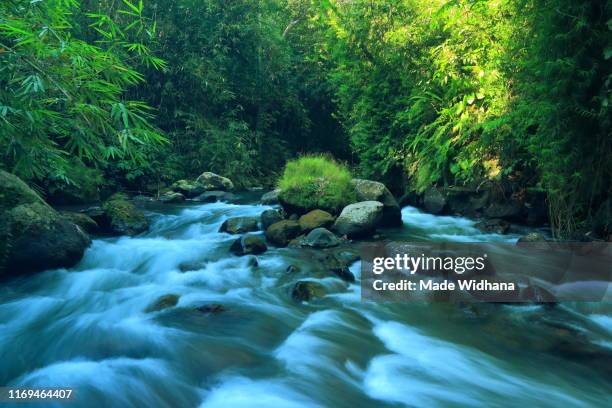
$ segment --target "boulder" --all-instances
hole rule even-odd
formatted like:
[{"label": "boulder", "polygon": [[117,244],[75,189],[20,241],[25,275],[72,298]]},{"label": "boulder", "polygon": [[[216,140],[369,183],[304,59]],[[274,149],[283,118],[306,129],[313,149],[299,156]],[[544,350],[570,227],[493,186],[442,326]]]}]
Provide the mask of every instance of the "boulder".
[{"label": "boulder", "polygon": [[477,223],[475,226],[481,230],[488,233],[502,234],[507,234],[510,228],[510,224],[506,221],[499,219],[488,219]]},{"label": "boulder", "polygon": [[185,201],[185,197],[182,193],[170,191],[165,193],[160,196],[159,201],[163,202],[164,203],[179,203]]},{"label": "boulder", "polygon": [[424,208],[428,213],[435,214],[440,214],[444,212],[447,208],[447,202],[445,196],[441,193],[439,189],[432,187],[425,192],[423,199],[423,204]]},{"label": "boulder", "polygon": [[399,198],[398,203],[401,208],[408,206],[418,207],[422,206],[422,196],[418,193],[414,191],[409,191]]},{"label": "boulder", "polygon": [[353,182],[355,189],[356,196],[358,201],[377,201],[383,203],[383,213],[381,222],[381,226],[398,226],[402,225],[401,210],[398,203],[392,194],[384,184],[379,182],[361,179],[354,179]]},{"label": "boulder", "polygon": [[204,172],[196,179],[196,183],[204,189],[204,191],[216,190],[229,191],[234,189],[234,184],[230,179],[211,172]]},{"label": "boulder", "polygon": [[231,201],[236,199],[236,197],[233,193],[217,190],[212,191],[207,191],[192,199],[198,202],[208,202],[206,203],[221,201]]},{"label": "boulder", "polygon": [[341,235],[345,235],[350,238],[357,237],[365,237],[373,234],[382,219],[383,208],[383,204],[377,201],[364,201],[346,206],[336,220],[332,228],[336,232]]},{"label": "boulder", "polygon": [[297,221],[289,220],[283,220],[273,224],[266,230],[265,234],[267,239],[272,243],[277,246],[283,247],[287,245],[290,241],[298,236],[301,232],[301,227]]},{"label": "boulder", "polygon": [[311,247],[316,248],[328,248],[337,246],[342,242],[333,233],[328,230],[324,228],[316,228],[309,233],[303,240],[302,245]]},{"label": "boulder", "polygon": [[176,306],[178,304],[179,296],[175,294],[168,294],[160,297],[146,308],[144,312],[149,313],[159,311],[165,309]]},{"label": "boulder", "polygon": [[446,210],[450,213],[473,217],[481,215],[490,200],[490,190],[483,188],[474,188],[458,186],[451,186],[447,187],[439,188],[440,193],[445,197],[447,205]]},{"label": "boulder", "polygon": [[145,217],[143,212],[131,203],[124,194],[118,193],[109,198],[101,207],[103,214],[99,217],[93,217],[103,231],[115,235],[128,235],[132,236],[147,231],[149,227],[148,221]]},{"label": "boulder", "polygon": [[331,272],[341,279],[347,282],[355,282],[355,277],[348,267],[344,267],[334,268],[330,269]]},{"label": "boulder", "polygon": [[189,261],[187,262],[183,262],[178,265],[178,269],[182,272],[187,272],[199,270],[204,268],[206,264],[206,262],[202,261]]},{"label": "boulder", "polygon": [[279,199],[280,189],[276,189],[262,195],[261,199],[260,200],[262,205],[274,205],[279,204]]},{"label": "boulder", "polygon": [[90,239],[81,228],[54,210],[20,179],[12,174],[0,170],[0,277],[6,277],[23,273],[35,272],[55,268],[74,266],[82,257],[85,250],[91,243]]},{"label": "boulder", "polygon": [[65,219],[75,224],[88,233],[93,234],[98,232],[99,228],[98,224],[90,217],[83,213],[67,211],[62,211],[61,214]]},{"label": "boulder", "polygon": [[239,234],[258,230],[258,219],[255,217],[232,217],[224,221],[219,230],[219,232],[224,232],[232,234]]},{"label": "boulder", "polygon": [[291,293],[291,296],[296,302],[309,301],[317,297],[322,297],[325,295],[325,291],[324,287],[320,284],[316,282],[310,281],[298,281],[294,286]]},{"label": "boulder", "polygon": [[179,180],[174,183],[171,186],[172,191],[177,192],[182,194],[188,198],[192,198],[196,197],[206,191],[205,190],[204,187],[195,182],[186,180]]},{"label": "boulder", "polygon": [[269,209],[262,212],[261,216],[260,216],[262,228],[264,231],[268,229],[268,227],[275,223],[276,223],[283,220],[283,218],[282,214],[278,211],[273,209]]},{"label": "boulder", "polygon": [[523,205],[515,201],[507,201],[509,202],[495,203],[492,204],[485,210],[484,215],[488,218],[496,218],[503,219],[509,221],[524,221],[525,215],[525,209]]},{"label": "boulder", "polygon": [[322,210],[317,209],[309,212],[299,217],[298,221],[303,232],[307,232],[313,230],[317,228],[326,228],[330,227],[333,223],[335,219],[331,214],[327,212]]},{"label": "boulder", "polygon": [[263,253],[268,249],[264,241],[261,237],[254,235],[245,235],[236,240],[230,247],[230,251],[236,255],[240,256],[248,254],[255,254],[255,255]]}]

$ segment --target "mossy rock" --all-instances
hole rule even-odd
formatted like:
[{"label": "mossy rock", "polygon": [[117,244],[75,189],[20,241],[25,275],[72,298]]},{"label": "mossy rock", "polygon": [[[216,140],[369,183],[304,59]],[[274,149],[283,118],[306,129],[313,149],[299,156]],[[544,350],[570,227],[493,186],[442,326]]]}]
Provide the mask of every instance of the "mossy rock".
[{"label": "mossy rock", "polygon": [[65,219],[77,225],[81,228],[88,233],[94,234],[99,231],[99,227],[96,221],[89,216],[83,213],[67,211],[62,211],[61,214]]},{"label": "mossy rock", "polygon": [[211,172],[204,172],[196,179],[196,183],[200,186],[206,191],[215,190],[230,191],[234,189],[234,184],[230,179]]},{"label": "mossy rock", "polygon": [[0,276],[4,277],[56,268],[74,266],[82,257],[85,250],[91,242],[89,238],[82,229],[62,216],[48,205],[31,189],[23,181],[11,174],[0,170]]},{"label": "mossy rock", "polygon": [[315,298],[319,298],[325,296],[325,288],[320,284],[316,282],[310,281],[298,281],[294,286],[291,293],[291,296],[296,302],[309,301]]},{"label": "mossy rock", "polygon": [[259,229],[258,224],[258,217],[231,217],[224,221],[220,227],[219,232],[225,232],[231,234],[240,234],[248,232],[256,231]]},{"label": "mossy rock", "polygon": [[183,180],[179,180],[171,185],[171,191],[179,193],[183,195],[188,198],[193,198],[198,196],[206,191],[202,186],[194,181]]},{"label": "mossy rock", "polygon": [[334,222],[335,218],[329,213],[320,209],[316,209],[305,214],[300,217],[298,221],[303,232],[308,232],[313,230],[317,228],[327,228],[331,226]]},{"label": "mossy rock", "polygon": [[301,231],[301,227],[297,221],[289,220],[283,220],[273,224],[266,230],[265,234],[267,239],[272,243],[277,246],[284,247],[288,245],[290,241],[300,235]]},{"label": "mossy rock", "polygon": [[229,250],[236,255],[240,256],[248,254],[259,254],[263,253],[268,249],[264,241],[261,237],[254,235],[246,235],[234,241]]},{"label": "mossy rock", "polygon": [[121,193],[117,193],[109,198],[102,206],[104,215],[102,228],[108,233],[121,235],[135,235],[147,231],[149,227],[149,223],[141,210],[128,201],[127,196]]}]

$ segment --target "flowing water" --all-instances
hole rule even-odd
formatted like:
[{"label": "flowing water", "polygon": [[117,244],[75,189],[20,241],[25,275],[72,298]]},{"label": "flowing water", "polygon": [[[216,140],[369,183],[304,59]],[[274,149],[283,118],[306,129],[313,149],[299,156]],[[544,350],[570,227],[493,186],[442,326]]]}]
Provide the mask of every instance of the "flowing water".
[{"label": "flowing water", "polygon": [[[379,304],[361,301],[359,283],[349,284],[334,277],[317,274],[309,260],[299,256],[299,249],[272,249],[258,257],[259,267],[250,267],[248,257],[233,257],[227,249],[236,237],[216,231],[226,217],[259,215],[266,207],[254,204],[213,204],[167,207],[162,211],[151,211],[152,228],[145,236],[96,239],[79,264],[70,270],[54,270],[4,283],[0,288],[0,385],[27,387],[74,387],[76,399],[67,406],[210,407],[506,407],[612,407],[612,307],[608,304],[576,304],[553,307],[483,304],[463,305],[439,303]],[[404,228],[386,232],[390,236],[426,240],[481,241],[514,241],[517,235],[481,234],[467,218],[431,216],[408,206],[403,210]],[[298,305],[289,295],[293,284],[299,279],[317,279],[327,290],[326,297]],[[144,312],[157,298],[168,293],[180,296],[177,306],[156,312]],[[181,273],[179,264],[195,263],[195,270]],[[300,272],[286,272],[290,264],[300,266]],[[359,263],[350,268],[359,279]],[[223,310],[201,307],[222,304]]]}]

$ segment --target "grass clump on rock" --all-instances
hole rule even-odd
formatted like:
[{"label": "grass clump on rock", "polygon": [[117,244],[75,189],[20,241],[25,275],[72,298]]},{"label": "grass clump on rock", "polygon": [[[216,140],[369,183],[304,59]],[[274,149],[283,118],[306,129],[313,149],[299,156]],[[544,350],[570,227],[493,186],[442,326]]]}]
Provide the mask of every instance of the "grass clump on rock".
[{"label": "grass clump on rock", "polygon": [[280,189],[279,199],[284,208],[290,213],[304,213],[316,209],[321,209],[332,213],[339,213],[343,207],[355,201],[355,194],[354,187],[351,183],[352,176],[349,170],[343,165],[323,156],[305,156],[287,163],[278,185]]}]

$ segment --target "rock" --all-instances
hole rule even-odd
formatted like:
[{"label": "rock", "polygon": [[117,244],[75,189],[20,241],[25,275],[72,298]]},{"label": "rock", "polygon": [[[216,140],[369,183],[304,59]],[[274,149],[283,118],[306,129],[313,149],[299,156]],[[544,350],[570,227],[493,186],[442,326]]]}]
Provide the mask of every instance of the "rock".
[{"label": "rock", "polygon": [[383,211],[381,223],[381,226],[398,226],[402,225],[401,210],[398,203],[392,194],[384,184],[379,182],[361,179],[354,179],[352,182],[355,187],[355,191],[358,201],[377,201],[383,203]]},{"label": "rock", "polygon": [[279,204],[279,199],[280,189],[276,189],[262,195],[261,199],[260,200],[262,205],[274,205]]},{"label": "rock", "polygon": [[217,190],[215,191],[208,191],[201,194],[192,199],[198,202],[207,202],[207,203],[220,201],[224,201],[228,202],[236,199],[236,196],[232,193],[224,191]]},{"label": "rock", "polygon": [[514,201],[502,203],[493,203],[485,210],[484,215],[488,218],[497,218],[506,220],[511,221],[524,221],[525,215],[524,210],[524,206],[519,203]]},{"label": "rock", "polygon": [[292,213],[294,214],[292,214],[287,218],[290,220],[295,221],[299,221],[299,217],[298,214]]},{"label": "rock", "polygon": [[259,266],[259,263],[257,257],[253,256],[250,256],[247,262],[247,266],[255,268]]},{"label": "rock", "polygon": [[239,234],[258,230],[258,219],[255,217],[232,217],[224,221],[219,230],[219,232],[226,232],[232,234]]},{"label": "rock", "polygon": [[297,221],[289,220],[283,220],[273,224],[266,230],[265,234],[267,239],[272,243],[277,246],[283,247],[287,245],[290,241],[298,236],[301,232],[301,227]]},{"label": "rock", "polygon": [[154,302],[146,308],[145,312],[148,313],[159,311],[165,309],[176,306],[179,300],[179,296],[174,294],[167,294],[160,297]]},{"label": "rock", "polygon": [[294,265],[290,265],[286,268],[286,272],[289,273],[295,273],[300,271],[300,268],[298,266]]},{"label": "rock", "polygon": [[205,265],[205,262],[200,261],[198,262],[185,262],[181,263],[178,265],[178,269],[182,272],[188,272],[202,269]]},{"label": "rock", "polygon": [[499,219],[487,219],[489,220],[484,220],[475,224],[475,228],[476,227],[485,232],[491,233],[502,234],[507,234],[510,228],[510,224],[506,221]]},{"label": "rock", "polygon": [[170,191],[165,193],[160,196],[159,201],[163,202],[164,203],[179,203],[185,201],[185,196],[182,194],[178,192],[174,192]]},{"label": "rock", "polygon": [[195,309],[196,311],[207,314],[217,314],[228,311],[228,308],[221,304],[206,304],[208,305],[203,305],[196,308]]},{"label": "rock", "polygon": [[275,223],[283,220],[283,216],[282,215],[278,210],[270,209],[262,212],[261,216],[260,216],[262,227],[264,231],[268,229],[268,227]]},{"label": "rock", "polygon": [[355,282],[355,277],[348,267],[341,267],[337,268],[333,268],[329,270],[341,279],[348,282]]},{"label": "rock", "polygon": [[326,228],[330,227],[333,223],[335,219],[330,213],[317,209],[309,212],[299,217],[298,221],[303,232],[307,232],[321,227]]},{"label": "rock", "polygon": [[543,242],[547,241],[547,240],[544,234],[537,232],[531,232],[526,235],[519,238],[517,242],[518,243],[526,243]]},{"label": "rock", "polygon": [[19,178],[9,173],[0,170],[0,277],[12,276],[21,273],[29,273],[49,269],[74,266],[82,257],[85,250],[91,243],[90,239],[81,228],[58,213],[47,204]]},{"label": "rock", "polygon": [[349,238],[358,237],[365,237],[373,234],[382,219],[383,207],[382,203],[375,201],[365,201],[346,206],[342,211],[340,215],[336,220],[332,229],[339,234],[348,236]]},{"label": "rock", "polygon": [[325,295],[325,291],[324,287],[320,284],[316,282],[310,281],[298,281],[294,286],[290,296],[296,301],[299,302],[305,301],[309,301],[314,298],[318,297],[322,297]]},{"label": "rock", "polygon": [[428,213],[435,214],[442,214],[446,210],[447,206],[447,202],[445,196],[441,193],[439,189],[432,187],[425,192],[423,199],[423,204],[425,209]]},{"label": "rock", "polygon": [[61,214],[65,219],[77,225],[84,231],[91,234],[95,234],[99,229],[98,224],[92,218],[87,215],[83,213],[67,211],[62,211]]},{"label": "rock", "polygon": [[234,189],[234,185],[232,181],[228,178],[221,176],[211,172],[204,172],[196,179],[196,183],[202,187],[203,187],[205,191],[216,190],[230,191]]},{"label": "rock", "polygon": [[186,180],[179,180],[171,185],[171,189],[175,192],[181,193],[183,195],[188,198],[192,198],[196,197],[205,192],[204,187],[195,182],[190,181]]},{"label": "rock", "polygon": [[457,186],[451,186],[438,189],[445,198],[447,204],[446,209],[450,213],[473,217],[481,215],[490,200],[490,190],[483,188],[473,188]]},{"label": "rock", "polygon": [[234,241],[229,250],[236,255],[240,256],[248,254],[259,254],[263,253],[268,249],[263,239],[258,236],[254,235],[246,235]]},{"label": "rock", "polygon": [[142,211],[137,208],[130,202],[124,194],[118,193],[109,198],[102,206],[103,215],[99,218],[94,218],[103,231],[111,234],[126,235],[136,235],[149,229],[149,224]]},{"label": "rock", "polygon": [[342,242],[333,233],[328,230],[324,228],[316,228],[307,235],[302,242],[302,245],[309,246],[315,248],[326,248],[338,246]]}]

